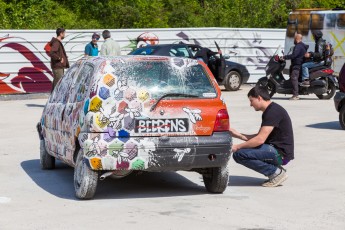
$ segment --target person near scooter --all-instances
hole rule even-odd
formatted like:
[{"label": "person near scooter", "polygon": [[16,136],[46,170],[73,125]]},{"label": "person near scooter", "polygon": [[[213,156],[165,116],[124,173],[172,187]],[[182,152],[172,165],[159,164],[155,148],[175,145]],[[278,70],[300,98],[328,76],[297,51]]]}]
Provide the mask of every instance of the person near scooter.
[{"label": "person near scooter", "polygon": [[324,65],[325,63],[325,51],[326,43],[324,39],[322,38],[323,34],[320,30],[314,30],[312,33],[313,37],[315,41],[315,47],[314,52],[309,52],[305,54],[305,58],[308,58],[312,61],[306,62],[302,65],[302,86],[308,86],[310,85],[309,78],[309,69]]},{"label": "person near scooter", "polygon": [[304,60],[305,54],[307,53],[308,45],[304,44],[302,41],[302,35],[300,34],[296,34],[294,38],[294,43],[295,45],[292,54],[288,55],[284,55],[281,59],[287,60],[291,59],[290,74],[292,86],[293,96],[289,99],[292,100],[297,100],[299,99],[298,94],[299,96],[298,83],[298,79],[300,74],[300,70]]},{"label": "person near scooter", "polygon": [[203,61],[207,66],[209,61],[209,60],[211,56],[218,54],[222,54],[221,50],[220,50],[216,52],[212,51],[209,49],[205,47],[201,48],[199,51],[198,50],[194,56],[196,59]]}]

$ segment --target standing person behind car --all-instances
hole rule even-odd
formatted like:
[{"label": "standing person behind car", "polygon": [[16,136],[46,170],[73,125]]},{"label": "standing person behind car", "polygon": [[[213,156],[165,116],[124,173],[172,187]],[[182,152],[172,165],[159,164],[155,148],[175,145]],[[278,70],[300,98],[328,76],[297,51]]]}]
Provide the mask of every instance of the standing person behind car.
[{"label": "standing person behind car", "polygon": [[221,54],[221,53],[220,49],[218,52],[214,52],[207,48],[204,47],[199,50],[198,50],[194,56],[196,59],[201,60],[202,60],[207,66],[210,58],[210,57],[217,54]]},{"label": "standing person behind car", "polygon": [[248,92],[249,104],[257,111],[263,111],[260,131],[256,134],[250,135],[240,133],[234,129],[229,129],[233,137],[246,141],[240,144],[234,144],[232,148],[233,153],[233,157],[236,162],[268,177],[268,181],[267,181],[261,185],[265,187],[274,187],[278,186],[287,179],[286,170],[280,165],[287,164],[290,160],[294,159],[294,140],[291,120],[286,110],[281,106],[271,101],[268,91],[265,87],[256,86]]},{"label": "standing person behind car", "polygon": [[295,45],[292,54],[288,55],[284,55],[283,58],[287,60],[291,59],[290,75],[293,88],[293,96],[289,99],[292,100],[297,100],[299,99],[298,94],[299,96],[298,89],[298,79],[300,74],[300,70],[304,60],[304,56],[307,52],[308,46],[303,43],[302,40],[302,35],[300,34],[296,34],[294,38],[294,43]]},{"label": "standing person behind car", "polygon": [[105,41],[104,42],[102,45],[100,53],[103,56],[120,56],[121,54],[121,50],[119,45],[116,41],[111,38],[111,34],[110,31],[106,30],[105,29],[102,33],[102,37],[103,37]]},{"label": "standing person behind car", "polygon": [[92,37],[92,41],[85,46],[85,56],[98,56],[98,45],[97,43],[100,38],[100,35],[96,33],[93,33]]},{"label": "standing person behind car", "polygon": [[57,83],[61,78],[64,74],[64,70],[65,68],[69,68],[69,64],[67,56],[64,47],[61,42],[65,37],[65,29],[63,28],[57,28],[56,32],[57,36],[55,39],[54,36],[50,42],[51,50],[50,49],[51,62],[51,66],[54,77],[52,89],[53,90]]},{"label": "standing person behind car", "polygon": [[310,84],[309,79],[309,69],[312,68],[324,65],[325,63],[325,51],[326,43],[324,39],[322,38],[323,34],[322,32],[318,30],[314,30],[312,33],[313,37],[315,41],[315,47],[314,52],[309,52],[305,54],[305,58],[309,58],[313,61],[307,62],[302,65],[302,85],[307,86],[311,85]]}]

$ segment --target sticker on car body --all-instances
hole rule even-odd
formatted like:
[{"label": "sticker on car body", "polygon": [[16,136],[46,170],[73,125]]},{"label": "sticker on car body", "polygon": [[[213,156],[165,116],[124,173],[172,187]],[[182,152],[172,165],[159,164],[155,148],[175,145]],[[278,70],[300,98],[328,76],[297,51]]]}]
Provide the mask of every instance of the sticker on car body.
[{"label": "sticker on car body", "polygon": [[208,98],[214,98],[218,95],[215,93],[203,93],[203,95],[202,93],[203,97]]}]

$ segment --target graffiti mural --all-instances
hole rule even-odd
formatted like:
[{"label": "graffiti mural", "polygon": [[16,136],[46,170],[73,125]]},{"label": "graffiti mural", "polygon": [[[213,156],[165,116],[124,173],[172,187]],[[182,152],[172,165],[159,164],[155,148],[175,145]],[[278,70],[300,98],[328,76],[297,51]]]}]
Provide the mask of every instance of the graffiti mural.
[{"label": "graffiti mural", "polygon": [[[15,60],[18,61],[23,60],[23,65],[18,69],[13,72],[6,71],[0,69],[0,94],[21,93],[42,92],[46,92],[51,88],[52,74],[51,70],[47,66],[42,60],[47,59],[45,55],[38,51],[38,48],[32,43],[21,37],[13,37],[8,34],[0,38],[0,51],[6,50],[5,53],[9,54],[9,56],[13,53],[19,54],[15,56],[20,60]],[[1,55],[2,62],[6,62],[7,58],[3,55]],[[20,42],[12,40],[22,40]],[[38,88],[37,83],[41,84]]]},{"label": "graffiti mural", "polygon": [[[224,54],[230,55],[230,60],[236,62],[246,65],[251,75],[249,82],[254,82],[265,73],[263,70],[269,57],[279,45],[283,46],[285,33],[284,30],[237,29],[224,28],[192,28],[188,29],[174,29],[126,30],[110,30],[113,38],[119,43],[122,51],[122,55],[125,55],[135,48],[147,45],[163,44],[183,42],[201,45],[215,50],[214,40],[219,44]],[[28,30],[18,31],[9,31],[0,30],[0,94],[50,92],[53,76],[50,67],[50,58],[45,49],[46,45],[56,33],[52,30],[48,31],[32,31]],[[89,31],[73,30],[66,30],[66,37],[62,42],[65,48],[70,64],[74,63],[82,57],[83,57],[85,45],[91,40],[91,35],[95,32],[101,33],[103,31],[87,30]],[[99,47],[101,47],[103,40],[99,40]]]}]

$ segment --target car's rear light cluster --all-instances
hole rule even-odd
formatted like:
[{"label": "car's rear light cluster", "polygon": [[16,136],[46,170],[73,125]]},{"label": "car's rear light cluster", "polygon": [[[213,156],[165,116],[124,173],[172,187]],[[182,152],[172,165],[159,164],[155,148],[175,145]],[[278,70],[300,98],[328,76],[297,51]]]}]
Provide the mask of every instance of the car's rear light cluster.
[{"label": "car's rear light cluster", "polygon": [[226,109],[221,109],[223,110],[219,110],[217,116],[216,115],[216,120],[214,126],[214,132],[228,131],[230,127],[229,117],[228,113]]}]

